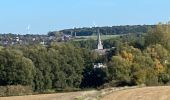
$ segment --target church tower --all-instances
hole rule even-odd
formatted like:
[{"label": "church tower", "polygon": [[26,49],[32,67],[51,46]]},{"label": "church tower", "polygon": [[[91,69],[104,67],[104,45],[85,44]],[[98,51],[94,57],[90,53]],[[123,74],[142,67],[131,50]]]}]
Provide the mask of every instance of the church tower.
[{"label": "church tower", "polygon": [[98,45],[97,43],[97,48],[98,50],[102,50],[103,48],[103,46],[101,40],[100,33],[98,29],[98,34],[97,41]]}]

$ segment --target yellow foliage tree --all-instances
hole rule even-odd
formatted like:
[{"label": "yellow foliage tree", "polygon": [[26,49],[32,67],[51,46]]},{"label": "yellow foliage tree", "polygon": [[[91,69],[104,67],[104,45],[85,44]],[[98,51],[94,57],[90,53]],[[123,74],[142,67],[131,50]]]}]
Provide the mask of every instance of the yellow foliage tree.
[{"label": "yellow foliage tree", "polygon": [[155,59],[155,70],[159,73],[163,73],[165,70],[165,68],[158,59]]},{"label": "yellow foliage tree", "polygon": [[123,58],[130,62],[134,61],[133,60],[133,56],[132,53],[128,53],[127,51],[122,51],[121,56]]}]

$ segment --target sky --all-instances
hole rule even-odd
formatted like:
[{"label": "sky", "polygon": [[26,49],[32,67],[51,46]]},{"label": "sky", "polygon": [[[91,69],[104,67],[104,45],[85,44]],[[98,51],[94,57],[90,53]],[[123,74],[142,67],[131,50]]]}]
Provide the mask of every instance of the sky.
[{"label": "sky", "polygon": [[50,31],[56,31],[75,27],[79,28],[84,27],[90,27],[94,26],[94,22],[98,26],[104,26],[127,25],[132,25],[155,24],[159,22],[164,22],[169,21],[170,17],[170,0],[1,0],[0,5],[0,33],[4,33],[25,34],[29,33],[32,34],[46,34]]}]

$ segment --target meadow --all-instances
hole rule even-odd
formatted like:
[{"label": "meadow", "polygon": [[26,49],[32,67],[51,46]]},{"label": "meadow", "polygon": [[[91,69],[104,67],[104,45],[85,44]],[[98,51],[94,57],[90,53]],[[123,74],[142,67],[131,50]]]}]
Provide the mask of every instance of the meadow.
[{"label": "meadow", "polygon": [[[90,36],[75,36],[77,37],[73,40],[76,41],[80,41],[89,39],[96,40],[97,40],[97,36],[96,35],[92,35]],[[112,38],[119,37],[121,35],[101,35],[101,39],[104,40],[111,39]]]}]

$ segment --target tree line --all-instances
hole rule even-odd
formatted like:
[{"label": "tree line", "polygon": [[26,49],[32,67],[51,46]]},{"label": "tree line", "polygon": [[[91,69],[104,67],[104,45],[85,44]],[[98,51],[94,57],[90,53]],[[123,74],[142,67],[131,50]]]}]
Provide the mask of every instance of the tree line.
[{"label": "tree line", "polygon": [[[17,45],[13,46],[1,47],[0,52],[0,86],[12,86],[19,85],[27,87],[30,86],[34,92],[43,92],[51,90],[58,91],[65,90],[80,90],[86,88],[97,88],[105,86],[126,86],[139,85],[143,84],[148,85],[165,85],[169,84],[170,80],[170,47],[169,43],[170,39],[170,24],[158,24],[155,28],[151,28],[146,34],[130,34],[115,38],[106,40],[103,41],[104,47],[109,49],[108,50],[105,55],[100,55],[96,52],[94,50],[96,43],[94,40],[81,41],[75,42],[74,41],[63,43],[54,43],[47,46],[37,45],[29,45],[25,46]],[[102,63],[108,66],[106,68],[95,68],[93,67],[95,63]]]},{"label": "tree line", "polygon": [[[58,32],[74,36],[76,35],[77,36],[90,36],[95,34],[96,32],[97,34],[97,30],[101,30],[99,31],[104,35],[118,35],[122,34],[135,33],[147,33],[149,27],[150,28],[155,28],[155,25],[126,25],[122,26],[117,26],[107,27],[109,26],[101,27],[97,27],[87,28],[89,27],[79,28],[67,29],[61,30]],[[49,32],[49,35],[54,35],[59,33],[56,31],[52,31],[54,32]]]},{"label": "tree line", "polygon": [[1,86],[10,85],[23,85],[28,86],[26,85],[32,86],[33,90],[36,91],[44,91],[50,89],[59,89],[76,88],[80,88],[80,85],[82,82],[83,75],[82,74],[84,69],[89,66],[92,65],[93,60],[90,61],[90,59],[94,58],[92,52],[88,50],[79,48],[77,48],[69,44],[64,44],[60,45],[53,45],[46,47],[38,45],[26,46],[20,46],[6,47],[1,49],[0,54],[0,64],[1,62],[0,71],[0,84]]}]

